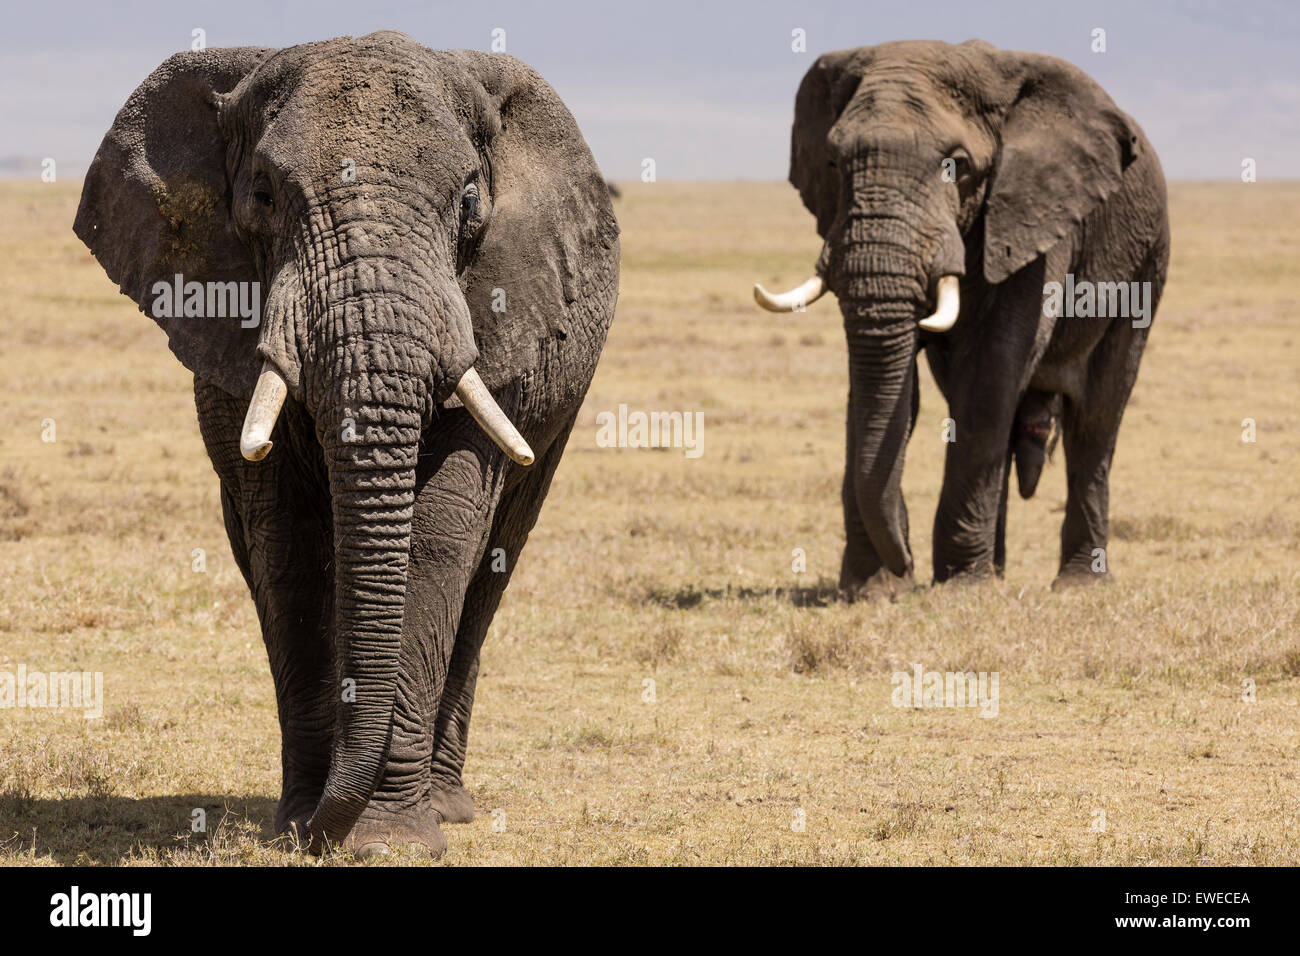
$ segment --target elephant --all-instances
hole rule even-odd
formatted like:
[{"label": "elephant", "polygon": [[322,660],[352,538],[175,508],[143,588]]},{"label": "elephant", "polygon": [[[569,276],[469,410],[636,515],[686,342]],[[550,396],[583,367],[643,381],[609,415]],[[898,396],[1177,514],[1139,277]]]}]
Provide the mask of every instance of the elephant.
[{"label": "elephant", "polygon": [[[127,99],[87,173],[74,228],[112,280],[164,329],[173,354],[193,373],[198,426],[218,480],[226,533],[257,610],[274,683],[282,742],[282,789],[273,824],[317,853],[332,848],[368,857],[414,843],[440,855],[447,847],[441,824],[469,821],[475,812],[462,775],[482,642],[540,509],[602,351],[619,290],[619,229],[602,176],[575,121],[550,86],[528,66],[508,55],[427,49],[403,34],[388,31],[289,47],[208,49],[172,55]],[[223,307],[222,292],[236,287],[261,304],[256,321]],[[172,284],[185,306],[159,304]]]},{"label": "elephant", "polygon": [[[838,297],[847,339],[849,378],[845,472],[841,491],[846,535],[839,586],[849,598],[903,594],[914,586],[907,513],[901,489],[904,454],[919,413],[917,354],[922,347],[949,410],[942,486],[933,529],[933,581],[1003,575],[1010,463],[1015,460],[1019,494],[1032,497],[1041,472],[1049,433],[1058,431],[1064,446],[1068,490],[1055,586],[1107,579],[1109,473],[1119,427],[1166,276],[1170,248],[1166,190],[1160,163],[1139,126],[1082,70],[1050,55],[1005,51],[976,39],[958,45],[926,41],[895,42],[823,54],[810,67],[796,92],[789,175],[824,242],[811,279],[785,294],[753,288],[758,305],[777,312],[801,312],[828,289]],[[1087,301],[1112,303],[1105,317],[1087,317]],[[1143,307],[1121,317],[1130,290]]]}]

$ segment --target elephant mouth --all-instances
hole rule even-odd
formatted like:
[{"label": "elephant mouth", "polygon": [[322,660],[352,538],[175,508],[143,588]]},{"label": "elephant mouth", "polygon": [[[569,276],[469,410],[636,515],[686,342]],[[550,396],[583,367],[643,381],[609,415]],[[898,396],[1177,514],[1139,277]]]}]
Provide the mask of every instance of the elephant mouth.
[{"label": "elephant mouth", "polygon": [[[486,434],[516,463],[526,467],[533,463],[534,455],[529,445],[496,402],[475,369],[471,367],[463,375],[453,391],[455,395]],[[288,393],[288,387],[284,378],[271,362],[264,362],[247,412],[240,439],[241,455],[250,462],[260,461],[270,453],[273,443],[270,437]]]}]

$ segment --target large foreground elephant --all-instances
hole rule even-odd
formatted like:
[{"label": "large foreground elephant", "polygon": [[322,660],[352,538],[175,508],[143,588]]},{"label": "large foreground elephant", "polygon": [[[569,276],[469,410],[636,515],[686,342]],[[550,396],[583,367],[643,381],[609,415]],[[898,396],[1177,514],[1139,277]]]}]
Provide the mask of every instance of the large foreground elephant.
[{"label": "large foreground elephant", "polygon": [[847,538],[840,586],[854,595],[910,587],[913,563],[900,484],[905,450],[918,412],[917,353],[923,347],[950,410],[943,484],[933,534],[934,578],[1000,573],[1005,563],[1005,528],[1010,462],[1015,458],[1021,495],[1034,493],[1052,418],[1060,419],[1069,482],[1057,582],[1104,577],[1108,527],[1108,476],[1118,430],[1166,274],[1169,248],[1165,185],[1159,163],[1139,127],[1083,72],[1060,59],[969,42],[956,46],[935,42],[902,42],[821,55],[797,91],[789,175],[825,242],[812,279],[783,296],[754,288],[759,303],[775,311],[797,311],[828,289],[838,297],[848,341],[850,379],[843,503]]},{"label": "large foreground elephant", "polygon": [[200,429],[220,483],[227,534],[256,604],[275,682],[282,735],[283,788],[275,826],[307,835],[314,847],[349,845],[362,855],[407,842],[445,849],[439,823],[469,820],[474,812],[461,777],[481,642],[547,491],[612,320],[618,281],[618,230],[604,182],[571,115],[540,76],[510,56],[428,50],[399,33],[380,33],[283,49],[218,49],[174,55],[145,80],[119,113],[88,174],[74,228],[113,280],[166,330],[173,353],[193,372]]}]

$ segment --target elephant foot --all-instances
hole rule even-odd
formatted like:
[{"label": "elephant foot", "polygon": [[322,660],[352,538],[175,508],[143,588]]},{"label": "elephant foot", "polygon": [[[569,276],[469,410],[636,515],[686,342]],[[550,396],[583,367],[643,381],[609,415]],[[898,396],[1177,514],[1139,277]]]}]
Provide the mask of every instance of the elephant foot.
[{"label": "elephant foot", "polygon": [[283,846],[285,850],[299,849],[308,850],[313,850],[308,824],[311,814],[310,810],[293,815],[292,818],[280,821],[278,813],[275,829],[278,836],[284,841]]},{"label": "elephant foot", "polygon": [[310,841],[307,824],[315,811],[317,799],[306,797],[282,797],[277,807],[274,819],[274,828],[277,835],[285,838],[293,844],[305,848],[309,847]]},{"label": "elephant foot", "polygon": [[363,859],[386,855],[401,847],[411,845],[422,847],[435,859],[441,857],[447,849],[447,841],[439,825],[439,815],[429,803],[423,803],[391,810],[375,808],[374,803],[365,810],[344,843],[345,848],[358,858]]},{"label": "elephant foot", "polygon": [[471,823],[476,817],[472,798],[462,785],[436,782],[430,798],[433,809],[438,813],[442,823],[455,824]]},{"label": "elephant foot", "polygon": [[842,571],[839,588],[849,602],[860,600],[875,600],[886,599],[893,601],[915,589],[913,574],[909,571],[901,575],[896,575],[882,567],[865,579],[858,579],[846,569]]},{"label": "elephant foot", "polygon": [[964,587],[977,586],[996,579],[1002,577],[1002,569],[995,565],[991,559],[985,559],[975,564],[951,570],[944,576],[935,575],[935,584],[942,584],[946,587]]}]

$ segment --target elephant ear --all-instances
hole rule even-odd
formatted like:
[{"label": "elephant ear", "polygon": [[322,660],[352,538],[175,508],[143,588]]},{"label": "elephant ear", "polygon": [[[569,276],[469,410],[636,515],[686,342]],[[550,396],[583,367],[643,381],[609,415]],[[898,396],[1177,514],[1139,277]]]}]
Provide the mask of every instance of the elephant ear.
[{"label": "elephant ear", "polygon": [[[466,51],[447,53],[469,78],[470,111],[479,126],[472,132],[486,161],[492,203],[487,224],[462,279],[480,353],[476,368],[490,389],[522,379],[526,387],[532,374],[546,367],[571,333],[581,333],[579,342],[593,335],[602,344],[617,288],[619,231],[604,178],[572,116],[549,85],[534,71],[512,56]],[[554,383],[562,388],[585,388],[591,370],[564,365],[570,383]]]},{"label": "elephant ear", "polygon": [[226,144],[218,126],[216,95],[228,92],[274,50],[256,48],[230,48],[177,53],[165,61],[132,93],[104,138],[87,173],[73,229],[120,288],[165,330],[171,350],[187,368],[239,398],[251,395],[258,368],[254,355],[259,330],[242,328],[240,318],[154,316],[154,283],[173,285],[178,273],[186,281],[256,282],[258,277],[251,256],[236,236],[230,215],[226,167]]},{"label": "elephant ear", "polygon": [[1000,283],[1079,228],[1090,212],[1120,187],[1124,170],[1138,156],[1139,132],[1132,120],[1117,107],[1101,87],[1079,69],[1055,58],[1034,54],[1013,54],[1020,78],[1018,92],[1003,120],[1000,153],[995,166],[986,206],[984,274],[990,283]]},{"label": "elephant ear", "polygon": [[838,172],[831,166],[827,137],[852,99],[871,58],[870,47],[822,54],[814,63],[802,80],[796,96],[794,121],[792,129],[789,180],[798,190],[805,206],[816,218],[819,233],[824,239],[838,211],[840,182]]}]

